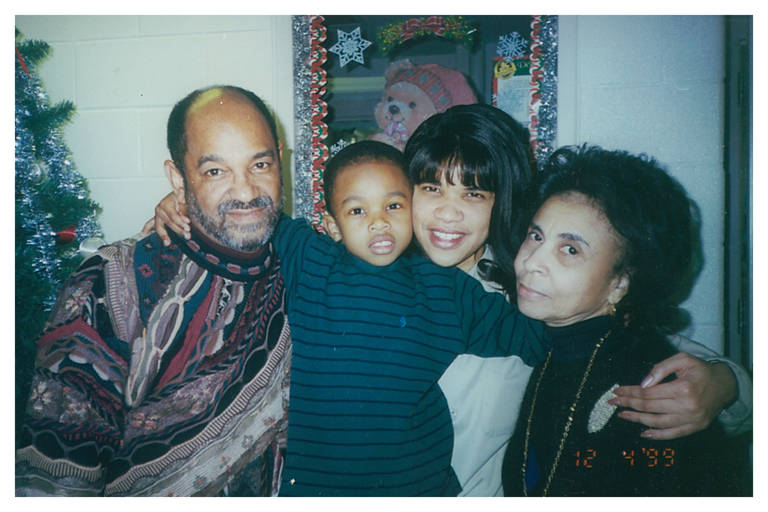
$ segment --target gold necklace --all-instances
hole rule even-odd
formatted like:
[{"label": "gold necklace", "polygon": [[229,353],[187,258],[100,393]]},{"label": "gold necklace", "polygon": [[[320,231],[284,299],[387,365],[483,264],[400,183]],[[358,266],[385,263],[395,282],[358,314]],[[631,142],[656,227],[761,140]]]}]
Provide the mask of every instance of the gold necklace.
[{"label": "gold necklace", "polygon": [[[599,339],[594,348],[576,393],[574,400],[569,409],[569,414],[560,440],[558,449],[543,490],[542,496],[546,496],[551,483],[559,463],[560,458],[574,418],[576,407],[587,380],[591,372],[592,367],[598,351],[604,342],[612,332],[610,328],[607,333]],[[526,471],[528,459],[530,434],[533,417],[540,385],[551,359],[552,350],[550,350],[544,364],[538,377],[528,418],[524,442],[523,460],[521,469],[523,494],[527,497]]]}]

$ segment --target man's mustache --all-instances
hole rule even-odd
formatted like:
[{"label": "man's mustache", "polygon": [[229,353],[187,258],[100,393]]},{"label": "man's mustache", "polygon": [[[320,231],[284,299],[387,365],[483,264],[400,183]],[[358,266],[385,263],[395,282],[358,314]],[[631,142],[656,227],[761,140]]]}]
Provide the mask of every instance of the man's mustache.
[{"label": "man's mustache", "polygon": [[220,216],[232,210],[246,210],[256,208],[274,208],[274,202],[270,196],[259,196],[247,202],[248,203],[238,200],[231,200],[221,203],[218,207],[218,212]]}]

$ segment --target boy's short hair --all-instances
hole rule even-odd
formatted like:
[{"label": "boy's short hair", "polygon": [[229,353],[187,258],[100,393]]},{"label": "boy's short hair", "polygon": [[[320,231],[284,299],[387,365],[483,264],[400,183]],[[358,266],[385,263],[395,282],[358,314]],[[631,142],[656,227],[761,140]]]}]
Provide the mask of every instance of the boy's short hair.
[{"label": "boy's short hair", "polygon": [[333,217],[336,213],[332,211],[332,199],[334,195],[335,182],[341,171],[350,166],[373,162],[384,162],[392,164],[402,170],[406,179],[404,155],[395,147],[378,141],[364,140],[345,147],[333,156],[326,165],[323,178],[323,184],[326,209]]}]

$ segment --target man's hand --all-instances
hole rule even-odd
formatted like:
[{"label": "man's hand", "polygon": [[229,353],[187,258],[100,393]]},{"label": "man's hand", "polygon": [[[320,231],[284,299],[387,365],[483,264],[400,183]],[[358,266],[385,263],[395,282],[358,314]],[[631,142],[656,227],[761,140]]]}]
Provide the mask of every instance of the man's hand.
[{"label": "man's hand", "polygon": [[[613,392],[617,396],[608,403],[632,409],[623,411],[618,414],[621,418],[646,425],[652,428],[641,433],[643,437],[662,440],[678,438],[705,429],[717,416],[721,411],[737,397],[737,386],[735,378],[727,365],[720,363],[708,363],[687,353],[681,352],[656,364],[640,386],[621,386]],[[677,378],[671,382],[661,383],[662,379],[674,373]]]}]

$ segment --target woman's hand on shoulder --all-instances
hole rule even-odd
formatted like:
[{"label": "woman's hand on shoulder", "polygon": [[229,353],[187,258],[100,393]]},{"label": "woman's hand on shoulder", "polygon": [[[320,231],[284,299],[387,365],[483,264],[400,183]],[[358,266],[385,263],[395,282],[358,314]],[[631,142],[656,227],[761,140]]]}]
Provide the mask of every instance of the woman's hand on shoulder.
[{"label": "woman's hand on shoulder", "polygon": [[[706,429],[723,409],[737,397],[737,382],[728,366],[722,363],[709,363],[684,352],[680,352],[656,364],[648,375],[639,386],[621,386],[614,391],[616,397],[609,402],[615,405],[629,408],[619,413],[620,418],[646,425],[651,428],[642,433],[643,437],[662,440],[678,438]],[[677,377],[673,381],[661,382],[668,376],[673,374]]]}]

